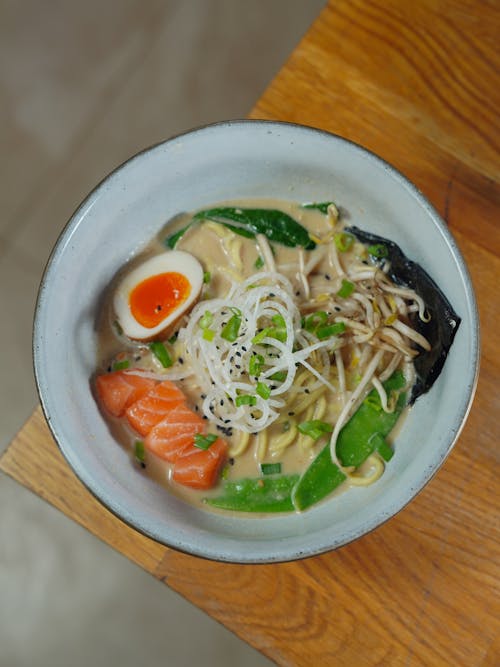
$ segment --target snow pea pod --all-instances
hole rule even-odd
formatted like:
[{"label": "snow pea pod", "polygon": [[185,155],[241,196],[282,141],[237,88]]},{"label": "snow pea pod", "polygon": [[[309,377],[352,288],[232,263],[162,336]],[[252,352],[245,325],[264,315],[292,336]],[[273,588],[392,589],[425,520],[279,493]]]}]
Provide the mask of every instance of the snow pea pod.
[{"label": "snow pea pod", "polygon": [[333,461],[331,458],[329,445],[326,445],[309,466],[293,489],[291,498],[294,509],[301,511],[306,509],[325,497],[343,483],[347,477]]},{"label": "snow pea pod", "polygon": [[271,241],[290,247],[302,246],[307,249],[314,249],[315,243],[310,239],[307,229],[283,211],[271,209],[263,209],[222,207],[198,211],[193,217],[191,223],[168,238],[165,243],[172,249],[192,224],[206,220],[211,220],[222,224],[241,236],[249,238],[254,238],[256,234],[263,234]]},{"label": "snow pea pod", "polygon": [[[337,440],[336,451],[340,463],[345,466],[360,466],[376,449],[385,461],[392,457],[392,450],[384,439],[391,431],[406,404],[406,394],[399,393],[394,411],[390,414],[383,411],[378,393],[374,389],[365,399],[358,409],[340,432]],[[292,501],[295,509],[301,511],[320,501],[345,481],[347,476],[331,459],[329,442],[317,456],[303,474],[292,493]],[[405,384],[405,378],[401,372],[396,372],[383,384],[388,395],[403,388]]]},{"label": "snow pea pod", "polygon": [[[351,418],[340,431],[337,441],[336,450],[340,463],[345,466],[359,466],[377,449],[386,460],[388,455],[386,443],[373,436],[378,435],[384,438],[388,435],[396,423],[406,403],[406,394],[402,391],[398,396],[393,412],[388,413],[383,410],[377,390],[372,390]],[[389,398],[392,392],[401,390],[406,382],[402,372],[396,372],[384,384],[384,388]]]},{"label": "snow pea pod", "polygon": [[[246,236],[258,234],[263,234],[271,241],[277,242],[289,247],[303,246],[308,249],[314,248],[315,244],[310,238],[307,230],[289,215],[283,211],[272,209],[220,207],[201,211],[195,214],[194,219],[200,220],[207,219],[219,222],[229,227],[236,233]],[[238,225],[233,226],[228,223],[234,222]]]},{"label": "snow pea pod", "polygon": [[271,513],[278,512],[291,512],[295,510],[291,500],[291,491],[299,479],[299,474],[295,474],[242,479],[223,482],[223,491],[220,496],[204,498],[205,503],[218,508],[237,511]]}]

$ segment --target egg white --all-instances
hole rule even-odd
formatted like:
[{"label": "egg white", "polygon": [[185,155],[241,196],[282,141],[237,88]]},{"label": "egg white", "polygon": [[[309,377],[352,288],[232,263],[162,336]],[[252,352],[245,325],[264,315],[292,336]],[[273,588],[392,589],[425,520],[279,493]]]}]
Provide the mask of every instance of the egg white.
[{"label": "egg white", "polygon": [[[150,258],[130,272],[119,284],[116,290],[113,303],[116,316],[125,335],[132,339],[145,341],[157,338],[161,335],[168,336],[179,319],[183,315],[192,308],[200,295],[203,284],[203,269],[199,261],[192,254],[182,251],[172,250]],[[191,290],[187,299],[170,313],[156,326],[151,328],[145,327],[136,320],[130,308],[130,294],[138,284],[151,277],[165,272],[176,272],[184,275],[190,284]]]}]

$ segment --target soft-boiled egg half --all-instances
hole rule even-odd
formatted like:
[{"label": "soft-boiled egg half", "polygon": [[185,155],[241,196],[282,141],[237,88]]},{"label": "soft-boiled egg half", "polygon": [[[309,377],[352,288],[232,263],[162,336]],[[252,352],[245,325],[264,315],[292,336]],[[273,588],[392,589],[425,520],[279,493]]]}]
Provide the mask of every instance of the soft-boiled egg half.
[{"label": "soft-boiled egg half", "polygon": [[132,339],[146,341],[170,335],[179,320],[197,301],[203,285],[203,268],[197,259],[187,252],[174,250],[152,257],[131,271],[119,284],[115,293],[114,306],[117,319],[125,335]]}]

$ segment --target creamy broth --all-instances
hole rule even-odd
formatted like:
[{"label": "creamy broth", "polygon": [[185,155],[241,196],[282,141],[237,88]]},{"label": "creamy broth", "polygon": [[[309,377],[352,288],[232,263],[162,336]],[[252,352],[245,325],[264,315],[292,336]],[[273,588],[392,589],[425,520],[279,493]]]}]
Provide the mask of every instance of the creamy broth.
[{"label": "creamy broth", "polygon": [[[299,423],[317,420],[334,425],[341,414],[348,396],[354,395],[371,351],[364,345],[362,324],[357,331],[353,324],[347,333],[355,340],[357,334],[359,342],[322,352],[320,348],[308,358],[313,367],[322,368],[321,354],[329,355],[328,383],[336,389],[343,385],[343,391],[332,392],[304,367],[298,368],[284,408],[273,422],[262,431],[244,432],[232,426],[211,425],[204,404],[206,387],[201,386],[196,375],[174,379],[187,397],[190,407],[207,420],[210,430],[224,438],[229,446],[229,460],[224,470],[224,480],[234,480],[261,475],[261,463],[279,462],[283,474],[302,473],[330,439],[330,432],[315,440],[298,430]],[[329,323],[344,316],[344,303],[352,301],[351,310],[357,307],[355,300],[346,297],[339,307],[331,296],[342,290],[345,283],[352,284],[353,266],[358,272],[371,267],[365,246],[354,239],[350,248],[332,253],[332,220],[323,212],[290,202],[261,199],[224,202],[216,206],[283,210],[306,228],[317,245],[312,251],[272,243],[272,260],[277,271],[288,279],[303,320],[318,312],[326,312]],[[258,239],[241,237],[217,222],[208,221],[190,227],[178,241],[176,248],[194,255],[211,278],[203,288],[200,301],[225,297],[232,286],[257,273],[256,264],[264,263],[262,270],[268,269],[264,248]],[[162,371],[147,344],[129,340],[119,332],[113,307],[113,294],[122,275],[148,258],[165,252],[165,238],[188,225],[192,218],[192,213],[177,216],[148,246],[123,269],[110,287],[99,318],[99,363],[97,374],[111,370],[113,362],[126,359],[134,369],[157,372]],[[144,472],[192,504],[200,505],[205,498],[218,493],[218,489],[200,492],[171,481],[171,466],[146,450]],[[115,438],[133,453],[134,443],[139,437],[121,420],[109,418],[110,428]],[[174,363],[171,371],[182,373],[182,368],[189,360],[185,342],[180,335],[177,340],[165,343]],[[344,490],[366,478],[377,478],[377,466],[383,470],[383,464],[370,458],[339,489]],[[381,354],[378,368],[387,367],[392,357],[390,331],[380,338]],[[400,305],[397,297],[390,296],[387,301],[392,312],[379,315],[389,322]],[[393,369],[403,367],[411,385],[411,358],[402,356]],[[366,305],[366,297],[359,296],[358,303],[373,319],[373,305]],[[188,313],[179,323],[178,328],[186,327],[190,317]],[[404,338],[404,349],[415,344]],[[351,278],[346,282],[347,271],[350,266]],[[330,236],[330,243],[320,242]]]}]

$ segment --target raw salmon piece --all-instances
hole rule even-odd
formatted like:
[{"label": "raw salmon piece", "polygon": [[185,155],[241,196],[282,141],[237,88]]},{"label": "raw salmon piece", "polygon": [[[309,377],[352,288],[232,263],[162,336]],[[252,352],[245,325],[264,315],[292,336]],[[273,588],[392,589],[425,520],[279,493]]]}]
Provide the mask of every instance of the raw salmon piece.
[{"label": "raw salmon piece", "polygon": [[157,385],[143,397],[128,407],[125,414],[132,428],[138,432],[141,436],[146,436],[156,424],[163,420],[166,415],[174,408],[185,401],[185,397],[182,391],[171,381],[165,380]]},{"label": "raw salmon piece", "polygon": [[206,422],[184,404],[179,404],[165,416],[163,420],[154,426],[148,435],[145,439],[144,444],[147,449],[166,461],[175,462],[178,458],[189,446],[193,446],[194,439],[194,435],[198,433],[204,434],[206,430]]},{"label": "raw salmon piece", "polygon": [[122,416],[127,408],[133,403],[141,398],[147,393],[152,390],[156,383],[154,380],[124,373],[123,371],[116,371],[97,376],[95,384],[97,393],[100,404],[111,414],[116,417]]},{"label": "raw salmon piece", "polygon": [[209,448],[205,450],[192,446],[175,463],[172,477],[174,481],[185,486],[197,489],[208,489],[212,487],[216,484],[220,472],[226,460],[227,456],[228,447],[226,442],[219,437]]}]

